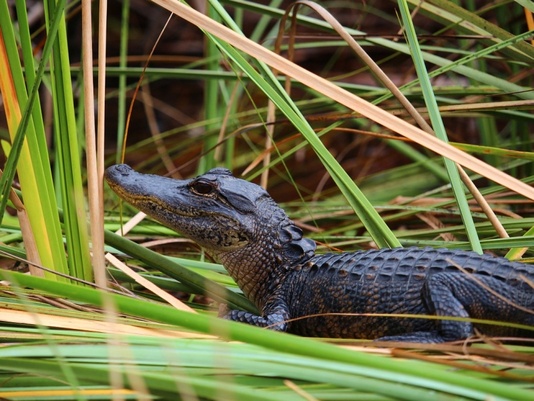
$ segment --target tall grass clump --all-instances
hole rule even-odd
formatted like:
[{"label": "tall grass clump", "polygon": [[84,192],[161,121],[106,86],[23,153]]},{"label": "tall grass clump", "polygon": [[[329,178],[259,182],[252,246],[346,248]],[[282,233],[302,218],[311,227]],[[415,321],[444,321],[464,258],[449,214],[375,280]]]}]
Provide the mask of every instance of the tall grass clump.
[{"label": "tall grass clump", "polygon": [[[1,328],[0,399],[318,400],[444,400],[532,400],[532,346],[500,344],[499,339],[475,338],[464,344],[382,345],[359,340],[338,342],[304,338],[217,319],[217,304],[254,311],[225,270],[185,239],[147,218],[135,224],[127,222],[136,212],[103,187],[100,160],[109,165],[124,160],[138,170],[180,177],[191,176],[215,166],[225,166],[244,178],[262,183],[316,243],[320,252],[417,245],[447,247],[492,252],[529,263],[532,259],[534,189],[532,161],[534,30],[531,4],[522,1],[493,3],[407,0],[351,2],[213,0],[188,4],[174,0],[110,3],[44,2],[41,15],[30,1],[0,2],[0,88],[5,119],[0,120],[4,155],[0,199],[2,268],[0,272]],[[106,289],[95,285],[90,252],[103,245],[108,263]],[[104,233],[93,219],[92,231],[106,243],[88,235],[88,204],[96,214],[104,212]],[[99,110],[98,147],[94,146],[94,110]],[[93,77],[102,84],[93,105]],[[82,57],[98,47],[97,55],[81,64]],[[82,10],[85,43],[81,43]]]}]

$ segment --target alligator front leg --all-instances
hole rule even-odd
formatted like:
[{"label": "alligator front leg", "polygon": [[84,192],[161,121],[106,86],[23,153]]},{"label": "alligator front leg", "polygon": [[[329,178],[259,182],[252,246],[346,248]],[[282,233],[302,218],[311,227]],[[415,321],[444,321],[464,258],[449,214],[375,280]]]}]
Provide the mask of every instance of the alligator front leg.
[{"label": "alligator front leg", "polygon": [[422,300],[426,306],[429,314],[444,317],[438,324],[438,330],[430,332],[414,332],[403,335],[387,336],[377,339],[381,341],[396,341],[434,343],[459,340],[467,338],[474,334],[474,326],[480,327],[483,333],[491,335],[498,335],[502,328],[495,325],[475,325],[469,321],[451,320],[446,317],[483,319],[503,322],[510,321],[521,321],[528,325],[534,325],[534,314],[528,312],[534,305],[533,297],[495,278],[474,274],[473,275],[456,273],[438,273],[428,278],[422,290]]},{"label": "alligator front leg", "polygon": [[249,312],[238,310],[231,310],[221,317],[230,320],[260,327],[264,327],[272,330],[286,332],[288,328],[289,312],[287,305],[283,302],[279,301],[268,305],[263,310],[263,316],[259,316]]}]

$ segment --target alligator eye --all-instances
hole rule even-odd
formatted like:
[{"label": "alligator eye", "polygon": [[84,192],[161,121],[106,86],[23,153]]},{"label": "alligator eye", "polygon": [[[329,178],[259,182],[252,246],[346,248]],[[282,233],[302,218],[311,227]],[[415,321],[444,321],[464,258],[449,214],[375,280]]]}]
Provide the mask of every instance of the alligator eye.
[{"label": "alligator eye", "polygon": [[213,192],[214,192],[215,188],[213,184],[203,181],[197,181],[193,183],[192,182],[191,187],[192,191],[200,195],[209,195]]}]

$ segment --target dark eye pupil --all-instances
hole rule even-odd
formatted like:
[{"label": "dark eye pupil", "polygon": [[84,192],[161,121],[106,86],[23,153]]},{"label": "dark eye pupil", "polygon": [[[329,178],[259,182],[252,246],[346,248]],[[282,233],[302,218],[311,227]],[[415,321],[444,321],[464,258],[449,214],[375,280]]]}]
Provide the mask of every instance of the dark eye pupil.
[{"label": "dark eye pupil", "polygon": [[196,182],[193,187],[194,191],[198,193],[198,194],[205,195],[209,194],[213,191],[213,187],[211,184],[203,182]]}]

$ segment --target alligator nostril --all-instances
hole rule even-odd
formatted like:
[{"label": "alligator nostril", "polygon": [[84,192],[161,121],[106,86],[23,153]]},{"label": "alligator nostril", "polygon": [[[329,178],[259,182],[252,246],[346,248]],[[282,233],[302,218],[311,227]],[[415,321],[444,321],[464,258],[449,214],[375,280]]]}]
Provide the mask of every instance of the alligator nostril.
[{"label": "alligator nostril", "polygon": [[105,174],[106,178],[111,178],[119,174],[123,176],[127,176],[131,174],[134,170],[129,166],[125,164],[120,164],[118,165],[113,165],[106,169]]},{"label": "alligator nostril", "polygon": [[127,175],[133,171],[133,169],[129,166],[125,164],[115,165],[116,168],[121,174],[126,175]]}]

